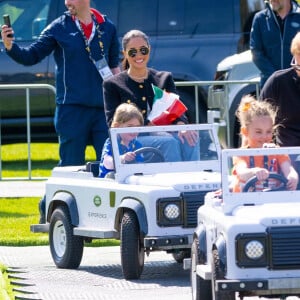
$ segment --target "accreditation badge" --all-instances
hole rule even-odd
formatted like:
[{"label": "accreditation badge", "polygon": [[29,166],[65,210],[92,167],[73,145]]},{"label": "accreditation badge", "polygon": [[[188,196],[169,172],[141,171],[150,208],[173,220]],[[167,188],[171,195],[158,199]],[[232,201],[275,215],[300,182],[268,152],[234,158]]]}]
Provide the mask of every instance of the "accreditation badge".
[{"label": "accreditation badge", "polygon": [[110,69],[104,56],[102,59],[97,62],[97,65],[99,73],[101,76],[103,80],[105,80],[111,77],[112,75],[113,77],[113,74]]}]

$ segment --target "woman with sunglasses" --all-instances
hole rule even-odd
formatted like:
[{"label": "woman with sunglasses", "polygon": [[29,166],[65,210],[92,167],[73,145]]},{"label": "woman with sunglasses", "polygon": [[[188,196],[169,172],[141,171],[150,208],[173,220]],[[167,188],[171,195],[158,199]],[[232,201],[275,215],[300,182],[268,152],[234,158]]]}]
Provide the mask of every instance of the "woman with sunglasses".
[{"label": "woman with sunglasses", "polygon": [[[141,111],[143,115],[145,125],[153,125],[147,118],[152,106],[154,97],[154,93],[152,88],[152,84],[168,92],[176,93],[175,84],[171,72],[160,71],[147,67],[151,49],[148,37],[142,32],[138,30],[131,30],[125,34],[122,41],[123,53],[124,58],[122,63],[123,71],[103,82],[104,104],[107,124],[110,126],[116,109],[121,103],[134,103]],[[167,161],[194,160],[198,159],[199,148],[194,146],[198,144],[198,138],[196,134],[190,133],[184,137],[172,136],[161,136],[152,142],[151,146],[156,146],[164,152],[168,154]],[[187,117],[184,115],[176,120],[173,124],[183,124],[187,123]],[[143,146],[147,142],[143,140]],[[154,141],[158,145],[153,145]]]}]

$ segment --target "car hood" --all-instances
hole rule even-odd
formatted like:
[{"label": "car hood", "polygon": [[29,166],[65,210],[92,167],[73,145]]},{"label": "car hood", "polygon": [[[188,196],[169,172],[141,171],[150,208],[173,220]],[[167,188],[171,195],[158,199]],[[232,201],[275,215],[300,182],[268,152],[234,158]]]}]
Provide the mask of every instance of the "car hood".
[{"label": "car hood", "polygon": [[216,190],[221,187],[221,177],[220,173],[216,172],[207,172],[189,172],[165,173],[146,175],[134,175],[127,177],[126,182],[128,184],[142,185],[151,186],[172,187],[176,190],[181,192],[194,191],[207,191]]},{"label": "car hood", "polygon": [[240,206],[233,210],[233,216],[237,217],[247,222],[247,220],[252,223],[262,224],[267,227],[270,226],[291,226],[300,225],[300,203],[292,203],[287,202],[283,203],[271,203],[253,206]]},{"label": "car hood", "polygon": [[243,64],[252,64],[252,56],[250,50],[248,50],[243,52],[229,56],[225,57],[222,61],[219,62],[218,66],[218,70],[226,70],[232,68],[232,66]]}]

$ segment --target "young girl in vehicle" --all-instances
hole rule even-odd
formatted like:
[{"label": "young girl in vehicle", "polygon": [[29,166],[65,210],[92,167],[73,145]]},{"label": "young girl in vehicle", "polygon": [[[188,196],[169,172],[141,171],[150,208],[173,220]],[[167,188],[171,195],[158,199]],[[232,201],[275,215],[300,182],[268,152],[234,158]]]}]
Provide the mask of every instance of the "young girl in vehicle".
[{"label": "young girl in vehicle", "polygon": [[[245,184],[251,177],[256,176],[258,180],[255,186],[256,190],[261,190],[266,187],[262,183],[269,177],[270,172],[277,173],[280,171],[287,180],[286,186],[288,190],[295,190],[297,187],[298,179],[298,175],[292,165],[288,155],[272,155],[268,156],[255,156],[235,157],[233,160],[233,192],[241,192]],[[258,101],[249,95],[243,97],[236,113],[241,125],[240,133],[242,141],[242,148],[261,148],[272,143],[275,127],[274,129],[274,124],[277,111],[272,105],[264,101]]]},{"label": "young girl in vehicle", "polygon": [[[114,114],[112,122],[111,127],[133,127],[142,126],[144,122],[143,116],[139,109],[133,104],[124,103],[118,106]],[[122,133],[118,142],[119,150],[121,157],[121,162],[124,163],[129,162],[134,160],[142,162],[143,158],[139,155],[135,155],[134,151],[142,147],[141,143],[136,140],[137,134],[135,133]],[[103,147],[101,159],[99,167],[99,177],[104,177],[110,172],[114,171],[114,163],[112,153],[112,148],[111,141],[108,137]]]}]

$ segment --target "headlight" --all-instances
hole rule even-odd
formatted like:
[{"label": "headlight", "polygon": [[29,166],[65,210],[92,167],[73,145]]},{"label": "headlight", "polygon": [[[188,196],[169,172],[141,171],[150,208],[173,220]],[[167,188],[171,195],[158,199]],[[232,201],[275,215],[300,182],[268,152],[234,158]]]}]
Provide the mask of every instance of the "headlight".
[{"label": "headlight", "polygon": [[164,214],[168,219],[173,220],[179,217],[180,213],[180,207],[179,209],[178,205],[174,204],[169,204],[165,206],[164,210]]},{"label": "headlight", "polygon": [[245,253],[248,258],[256,260],[256,259],[260,259],[263,256],[264,252],[264,247],[262,243],[260,241],[256,240],[251,240],[253,241],[249,241],[245,246]]},{"label": "headlight", "polygon": [[236,238],[236,261],[238,266],[242,268],[249,268],[266,267],[268,263],[268,252],[267,233],[246,233],[244,234],[239,234]]},{"label": "headlight", "polygon": [[157,200],[157,207],[156,205],[157,213],[157,224],[160,226],[182,226],[183,224],[183,202],[181,198],[173,197],[169,197],[171,198],[161,198]]}]

